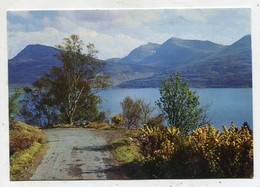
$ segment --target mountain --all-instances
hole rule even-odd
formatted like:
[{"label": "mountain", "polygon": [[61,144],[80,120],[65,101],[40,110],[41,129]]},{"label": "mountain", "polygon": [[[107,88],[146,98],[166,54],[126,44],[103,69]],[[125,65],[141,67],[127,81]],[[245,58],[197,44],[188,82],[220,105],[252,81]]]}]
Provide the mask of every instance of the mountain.
[{"label": "mountain", "polygon": [[216,48],[216,52],[199,60],[195,60],[189,63],[184,63],[180,66],[170,67],[158,72],[152,76],[144,79],[138,79],[125,82],[118,86],[122,87],[156,87],[160,86],[161,81],[160,80],[167,77],[171,74],[173,74],[178,71],[184,79],[189,81],[190,85],[194,87],[252,87],[252,70],[251,47],[251,36],[247,35],[236,42],[229,46]]},{"label": "mountain", "polygon": [[120,62],[124,63],[128,63],[131,64],[141,62],[147,57],[152,55],[157,52],[157,51],[160,47],[160,45],[155,43],[147,43],[149,44],[142,45],[133,50],[125,57],[120,60]]},{"label": "mountain", "polygon": [[[13,58],[8,61],[9,81],[10,84],[17,84],[24,85],[30,84],[36,79],[41,77],[44,73],[49,72],[52,66],[61,66],[61,61],[54,57],[59,51],[59,49],[53,47],[41,45],[37,44],[38,45],[28,45],[19,53]],[[112,76],[112,79],[115,84],[118,84],[126,81],[131,80],[138,78],[143,78],[148,77],[152,75],[152,73],[147,73],[144,68],[139,68],[141,67],[137,65],[130,65],[114,63],[120,58],[114,58],[107,61],[107,65],[104,70],[104,73]],[[144,71],[139,71],[141,69]]]},{"label": "mountain", "polygon": [[18,53],[15,57],[8,61],[9,79],[9,83],[19,83],[17,84],[31,83],[37,78],[38,78],[44,74],[45,72],[49,72],[49,71],[53,65],[59,66],[62,64],[61,63],[58,59],[54,57],[54,53],[55,54],[59,52],[59,50],[53,47],[46,46],[36,44],[38,45],[29,45],[24,48],[20,53]]},{"label": "mountain", "polygon": [[185,40],[178,38],[174,37],[169,39],[161,45],[148,43],[147,45],[143,45],[135,49],[126,57],[121,59],[120,63],[131,64],[138,62],[140,64],[147,65],[147,66],[162,70],[169,67],[171,68],[175,68],[181,65],[187,64],[191,62],[202,58],[207,57],[224,48],[225,46],[214,43],[209,41],[191,40]]},{"label": "mountain", "polygon": [[[196,87],[252,87],[251,36],[247,35],[231,45],[225,46],[208,41],[192,40],[186,40],[174,37],[169,39],[162,44],[149,43],[138,47],[130,52],[125,58],[112,58],[106,60],[107,64],[104,69],[104,74],[111,75],[115,85],[119,87],[159,87],[162,79],[167,77],[175,72],[179,71],[185,80],[189,80],[191,86]],[[53,65],[61,66],[61,62],[54,57],[55,53],[60,52],[56,48],[40,45],[29,45],[24,49],[15,57],[9,61],[9,83],[24,84],[30,83],[34,80],[50,70]]]}]

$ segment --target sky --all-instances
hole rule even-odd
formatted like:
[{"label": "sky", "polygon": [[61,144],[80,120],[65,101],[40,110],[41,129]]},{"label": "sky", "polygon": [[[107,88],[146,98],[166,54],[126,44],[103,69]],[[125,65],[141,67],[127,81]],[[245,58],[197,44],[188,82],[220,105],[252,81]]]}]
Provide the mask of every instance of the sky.
[{"label": "sky", "polygon": [[38,44],[54,46],[62,43],[62,39],[68,37],[72,34],[78,34],[85,44],[94,43],[96,48],[99,52],[97,56],[101,59],[115,58],[116,57],[121,58],[127,55],[135,48],[139,46],[150,42],[161,44],[172,37],[177,37],[187,39],[209,40],[220,44],[229,45],[246,35],[251,33],[250,13],[250,9],[235,9],[145,9],[105,10],[78,10],[56,11],[10,11],[7,13],[8,29],[8,58],[11,59],[29,44]]}]

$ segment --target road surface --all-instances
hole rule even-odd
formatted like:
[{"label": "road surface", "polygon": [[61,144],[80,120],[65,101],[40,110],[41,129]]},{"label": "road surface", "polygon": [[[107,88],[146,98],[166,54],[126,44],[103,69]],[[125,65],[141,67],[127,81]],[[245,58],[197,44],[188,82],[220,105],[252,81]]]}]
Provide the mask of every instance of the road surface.
[{"label": "road surface", "polygon": [[98,179],[121,179],[125,178],[123,174],[120,170],[120,166],[106,147],[109,134],[108,131],[103,131],[90,129],[76,128],[59,128],[55,129],[48,129],[44,132],[49,135],[48,140],[50,146],[46,153],[41,162],[29,180],[75,180]]}]

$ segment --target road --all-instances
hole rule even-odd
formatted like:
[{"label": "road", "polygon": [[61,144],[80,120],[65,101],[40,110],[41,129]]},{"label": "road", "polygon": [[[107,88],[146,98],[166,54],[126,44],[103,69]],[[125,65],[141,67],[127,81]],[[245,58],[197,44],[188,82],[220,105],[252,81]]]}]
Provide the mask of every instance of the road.
[{"label": "road", "polygon": [[90,129],[76,128],[59,128],[55,129],[49,129],[45,130],[45,133],[48,134],[49,149],[47,151],[41,162],[29,180],[75,180],[98,179],[123,179],[125,178],[123,174],[120,170],[120,165],[113,157],[106,147],[109,134],[108,131],[103,131]]}]

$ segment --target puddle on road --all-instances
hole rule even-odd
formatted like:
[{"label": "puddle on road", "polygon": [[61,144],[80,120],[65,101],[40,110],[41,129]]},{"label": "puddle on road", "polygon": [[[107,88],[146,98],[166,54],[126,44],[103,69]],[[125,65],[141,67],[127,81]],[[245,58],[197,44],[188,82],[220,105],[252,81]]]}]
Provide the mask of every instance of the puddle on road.
[{"label": "puddle on road", "polygon": [[73,177],[77,177],[82,178],[82,169],[79,167],[83,165],[81,164],[68,164],[66,165],[70,165],[68,174]]}]

